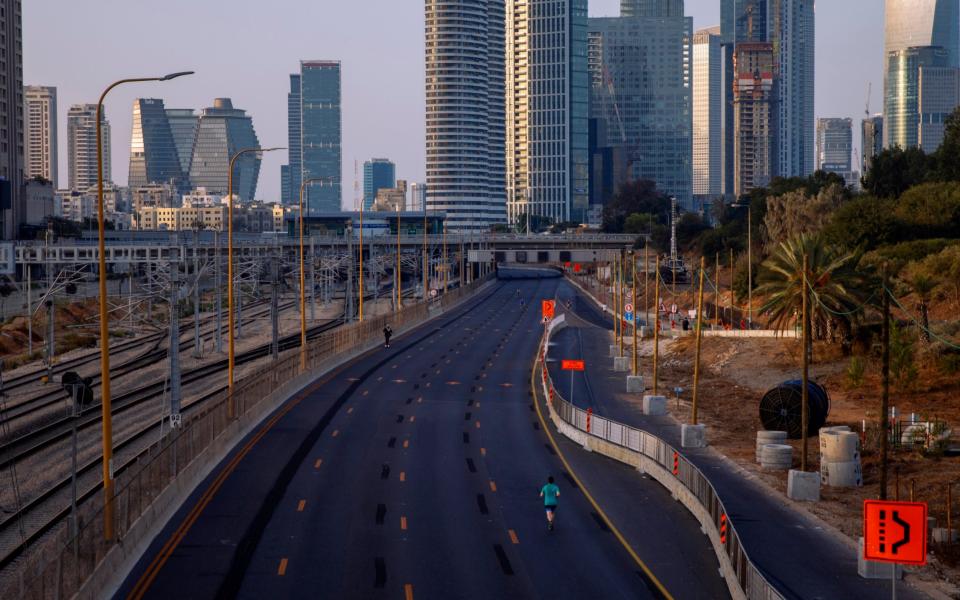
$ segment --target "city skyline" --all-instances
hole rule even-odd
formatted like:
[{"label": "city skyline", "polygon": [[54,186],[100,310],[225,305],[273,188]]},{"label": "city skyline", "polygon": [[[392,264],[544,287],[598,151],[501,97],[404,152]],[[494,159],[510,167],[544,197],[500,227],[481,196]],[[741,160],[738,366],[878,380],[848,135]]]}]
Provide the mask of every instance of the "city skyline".
[{"label": "city skyline", "polygon": [[[395,158],[398,176],[413,181],[425,181],[423,59],[423,7],[419,2],[387,3],[378,8],[378,18],[371,23],[360,6],[297,7],[303,16],[292,23],[281,9],[249,6],[228,15],[215,7],[175,0],[160,15],[150,13],[158,31],[167,26],[208,36],[210,18],[240,35],[255,35],[263,27],[282,28],[285,33],[271,49],[239,47],[228,53],[200,54],[191,46],[170,47],[162,36],[144,36],[137,29],[121,30],[93,44],[73,47],[69,54],[43,43],[44,39],[69,40],[97,17],[78,6],[62,6],[53,0],[38,0],[24,5],[24,84],[58,87],[58,128],[65,130],[66,106],[93,102],[112,78],[161,73],[188,67],[198,74],[171,84],[121,87],[107,101],[107,113],[112,115],[113,146],[125,149],[112,156],[116,183],[124,185],[129,161],[126,150],[131,136],[130,107],[137,96],[163,98],[167,106],[202,108],[214,97],[230,97],[249,112],[265,145],[285,145],[287,138],[287,94],[291,62],[318,56],[343,60],[343,199],[345,207],[352,207],[353,161],[381,155]],[[852,117],[857,123],[863,115],[868,81],[873,83],[871,112],[882,110],[883,1],[872,0],[868,3],[819,3],[817,7],[817,117]],[[285,152],[265,155],[257,196],[268,201],[280,201],[280,165],[286,162]],[[686,0],[686,14],[694,18],[694,30],[720,24],[719,4],[706,0]],[[309,35],[313,24],[332,21],[370,26],[377,35],[361,38],[349,34],[350,27],[331,27],[328,36]],[[125,23],[143,22],[148,8],[119,4],[110,7],[112,18]],[[590,0],[590,16],[617,16],[621,0]],[[367,43],[378,36],[388,41],[394,67],[385,67],[382,48]],[[103,79],[90,78],[87,62],[97,56]],[[65,145],[62,136],[59,151],[60,173],[66,173]],[[65,17],[54,23],[41,17],[54,9]],[[185,10],[195,16],[190,21],[178,18]],[[140,55],[128,52],[129,47],[143,48]],[[257,77],[249,77],[247,71],[252,65]]]}]

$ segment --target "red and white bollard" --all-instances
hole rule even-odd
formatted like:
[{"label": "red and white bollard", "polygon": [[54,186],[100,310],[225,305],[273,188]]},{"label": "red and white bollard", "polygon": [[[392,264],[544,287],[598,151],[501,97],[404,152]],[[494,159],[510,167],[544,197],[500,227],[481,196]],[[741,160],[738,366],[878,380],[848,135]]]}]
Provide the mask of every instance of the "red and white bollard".
[{"label": "red and white bollard", "polygon": [[589,433],[591,432],[591,428],[592,408],[588,408],[586,412],[586,432]]}]

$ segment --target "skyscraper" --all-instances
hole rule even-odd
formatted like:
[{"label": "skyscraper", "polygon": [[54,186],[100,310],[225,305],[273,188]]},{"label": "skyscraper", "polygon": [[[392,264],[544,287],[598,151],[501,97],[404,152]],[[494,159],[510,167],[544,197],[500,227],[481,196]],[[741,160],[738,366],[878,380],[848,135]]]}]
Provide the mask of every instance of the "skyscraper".
[{"label": "skyscraper", "polygon": [[181,169],[187,179],[188,178],[192,159],[193,147],[196,137],[198,118],[193,109],[166,109],[166,113]]},{"label": "skyscraper", "polygon": [[424,211],[426,207],[426,184],[414,182],[410,184],[410,200],[406,210],[413,211]]},{"label": "skyscraper", "polygon": [[341,65],[339,61],[310,60],[300,62],[300,73],[290,75],[291,90],[288,94],[288,164],[281,169],[283,202],[288,203],[299,203],[299,191],[301,182],[308,179],[322,178],[322,184],[307,186],[304,191],[305,213],[336,212],[341,210],[341,176],[342,154],[341,103]]},{"label": "skyscraper", "polygon": [[128,183],[128,187],[139,187],[154,183],[163,184],[173,184],[181,194],[190,192],[190,188],[187,178],[181,168],[181,163],[164,104],[162,99],[141,98],[134,101],[131,137]]},{"label": "skyscraper", "polygon": [[620,15],[623,17],[637,17],[641,16],[650,17],[684,17],[684,0],[621,0],[620,9]]},{"label": "skyscraper", "polygon": [[299,191],[301,179],[302,164],[301,159],[301,102],[300,95],[301,77],[299,73],[290,74],[290,89],[287,100],[288,110],[288,164],[281,167],[281,196],[283,204],[297,204],[299,200]]},{"label": "skyscraper", "polygon": [[852,118],[820,118],[817,122],[816,138],[817,158],[817,169],[837,174],[843,177],[847,185],[856,185],[856,178],[852,165]]},{"label": "skyscraper", "polygon": [[[230,160],[240,149],[260,147],[251,117],[242,110],[233,108],[230,98],[216,98],[213,106],[203,110],[199,118],[191,163],[190,180],[195,188],[204,187],[209,193],[226,196],[228,192],[228,177]],[[252,201],[255,197],[261,159],[256,153],[247,153],[236,159],[233,177],[233,193],[242,201]]]},{"label": "skyscraper", "polygon": [[775,54],[775,86],[777,86],[774,129],[776,138],[773,172],[776,177],[805,177],[814,171],[814,153],[815,33],[814,0],[769,0],[769,27],[768,40],[773,46]]},{"label": "skyscraper", "polygon": [[653,180],[661,191],[676,198],[684,208],[692,208],[693,134],[691,64],[692,18],[680,16],[642,16],[635,17],[591,18],[589,22],[589,46],[591,85],[591,116],[598,124],[596,134],[598,147],[619,149],[605,154],[606,161],[626,163],[605,165],[603,170],[615,176],[614,188],[624,182],[619,179],[640,178]]},{"label": "skyscraper", "polygon": [[693,195],[705,200],[723,195],[723,159],[722,126],[725,107],[723,90],[721,86],[723,66],[720,27],[698,30],[693,36],[693,110],[692,114],[693,160]]},{"label": "skyscraper", "polygon": [[[2,126],[2,138],[0,142],[0,178],[8,183],[0,187],[3,193],[0,197],[0,214],[3,222],[0,235],[8,239],[16,236],[18,226],[23,219],[18,202],[23,174],[23,157],[24,151],[23,128],[22,32],[21,25],[21,0],[1,0],[0,5],[0,72],[0,122]],[[10,200],[9,211],[5,203]]]},{"label": "skyscraper", "polygon": [[24,174],[27,179],[41,177],[52,182],[56,189],[58,176],[57,135],[57,91],[55,87],[39,86],[25,86],[24,91],[25,125],[24,144]]},{"label": "skyscraper", "polygon": [[364,210],[370,210],[377,196],[377,192],[381,189],[393,188],[396,184],[396,179],[395,164],[389,160],[384,158],[374,158],[364,163],[363,170],[363,206]]},{"label": "skyscraper", "polygon": [[588,120],[589,116],[589,73],[587,61],[587,0],[562,0],[558,2],[528,2],[524,0],[512,0],[508,2],[506,48],[508,69],[506,110],[507,146],[507,206],[509,221],[514,222],[525,213],[549,218],[555,222],[572,220],[585,221],[589,198]]},{"label": "skyscraper", "polygon": [[452,231],[486,231],[492,225],[506,222],[504,167],[504,141],[505,63],[504,59],[505,15],[504,0],[425,0],[426,34],[426,144],[427,210],[446,212],[448,228]]},{"label": "skyscraper", "polygon": [[776,89],[774,85],[774,50],[771,44],[763,42],[744,42],[736,45],[734,57],[735,86],[733,95],[734,111],[734,193],[738,196],[748,193],[757,187],[767,186],[773,175],[773,155],[775,147],[773,110],[774,111]]},{"label": "skyscraper", "polygon": [[861,145],[862,149],[861,172],[865,175],[870,170],[874,157],[882,151],[883,147],[883,115],[875,115],[866,118],[861,121]]},{"label": "skyscraper", "polygon": [[[68,113],[67,122],[68,144],[68,174],[70,189],[82,192],[97,184],[96,104],[81,104],[71,106]],[[111,155],[111,143],[110,126],[104,110],[101,114],[101,135],[103,154],[103,177],[105,182],[112,182]]]},{"label": "skyscraper", "polygon": [[884,146],[912,147],[920,145],[921,97],[926,95],[928,101],[923,108],[929,125],[924,132],[924,150],[935,150],[942,136],[942,124],[935,122],[946,104],[957,104],[958,99],[951,96],[956,75],[951,70],[960,68],[960,0],[885,0],[884,76]]}]

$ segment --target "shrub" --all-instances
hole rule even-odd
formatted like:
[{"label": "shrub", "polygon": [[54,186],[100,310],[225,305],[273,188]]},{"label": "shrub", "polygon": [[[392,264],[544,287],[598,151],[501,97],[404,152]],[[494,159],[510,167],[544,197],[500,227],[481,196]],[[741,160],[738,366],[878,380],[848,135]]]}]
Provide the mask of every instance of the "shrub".
[{"label": "shrub", "polygon": [[859,387],[863,384],[866,368],[866,360],[860,356],[852,356],[847,367],[846,372],[847,383],[849,388],[854,389]]}]

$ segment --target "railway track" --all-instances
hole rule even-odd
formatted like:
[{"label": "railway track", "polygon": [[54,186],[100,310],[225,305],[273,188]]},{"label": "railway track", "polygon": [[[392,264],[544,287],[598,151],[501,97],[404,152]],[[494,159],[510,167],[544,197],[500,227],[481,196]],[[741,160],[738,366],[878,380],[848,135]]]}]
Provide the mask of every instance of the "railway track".
[{"label": "railway track", "polygon": [[[41,493],[25,502],[16,510],[7,514],[0,513],[0,571],[16,559],[32,543],[44,535],[69,515],[71,508],[72,477],[68,474]],[[7,444],[0,455],[0,473],[6,473],[15,464],[58,446],[69,446],[75,427],[78,436],[101,426],[100,404],[85,408],[79,416],[59,419]],[[132,463],[154,439],[146,439],[155,433],[163,418],[152,420],[115,445],[115,472],[119,474]],[[153,382],[114,397],[111,411],[115,421],[120,416],[133,411],[149,400],[165,394],[166,380]],[[81,503],[102,488],[100,455],[77,464],[77,503]],[[202,381],[226,370],[227,360],[220,360],[182,373],[182,385]],[[202,396],[181,408],[186,417],[227,388],[225,384],[216,386]],[[271,352],[271,344],[266,344],[235,356],[237,366],[268,356]],[[308,329],[308,340],[342,324],[342,317]],[[301,337],[296,333],[279,339],[280,351],[299,347]]]},{"label": "railway track", "polygon": [[[22,433],[26,427],[16,423],[29,420],[28,426],[42,425],[44,421],[55,419],[73,410],[67,392],[60,386],[55,384],[52,388],[36,396],[0,410],[0,440]],[[117,350],[120,353],[145,344],[149,345],[147,351],[124,362],[111,366],[111,377],[115,378],[130,374],[166,358],[168,354],[167,334],[162,333],[146,338],[140,338],[137,343]],[[207,322],[200,338],[210,339],[216,332],[215,323]],[[179,343],[180,353],[194,346],[195,340],[191,337]],[[81,361],[74,367],[99,360],[99,353],[91,357],[81,357],[74,360]],[[265,310],[258,310],[250,315],[252,319],[270,313],[268,306]],[[94,374],[91,378],[93,388],[100,387],[100,374]],[[295,304],[291,302],[280,306],[281,311]],[[66,372],[70,367],[58,369],[60,374]]]}]

